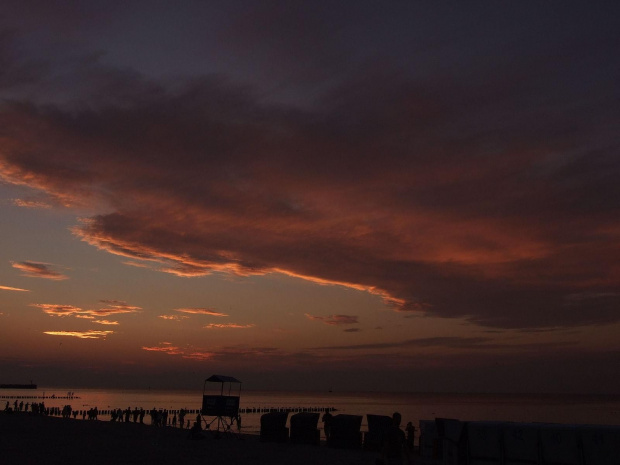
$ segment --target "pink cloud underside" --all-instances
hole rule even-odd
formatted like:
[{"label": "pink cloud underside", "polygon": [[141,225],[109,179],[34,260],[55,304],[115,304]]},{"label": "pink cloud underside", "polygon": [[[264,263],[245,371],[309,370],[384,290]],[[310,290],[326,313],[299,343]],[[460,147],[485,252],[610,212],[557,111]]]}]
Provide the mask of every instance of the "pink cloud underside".
[{"label": "pink cloud underside", "polygon": [[44,331],[44,335],[45,334],[56,336],[73,337],[83,339],[100,339],[105,338],[109,335],[113,334],[113,331],[102,331],[90,330],[88,331]]},{"label": "pink cloud underside", "polygon": [[219,312],[206,308],[181,308],[177,309],[174,309],[174,311],[182,313],[193,314],[213,316],[222,317],[227,317],[228,315],[224,313]]},{"label": "pink cloud underside", "polygon": [[26,289],[19,288],[7,286],[4,286],[0,285],[0,290],[12,291],[23,292],[30,292],[30,290]]},{"label": "pink cloud underside", "polygon": [[41,278],[53,280],[64,280],[69,279],[69,277],[52,269],[50,264],[44,263],[25,261],[27,262],[12,262],[12,267],[22,271],[23,276]]},{"label": "pink cloud underside", "polygon": [[351,315],[340,315],[318,316],[305,313],[305,315],[308,319],[312,320],[321,321],[328,325],[349,325],[358,323],[358,317]]}]

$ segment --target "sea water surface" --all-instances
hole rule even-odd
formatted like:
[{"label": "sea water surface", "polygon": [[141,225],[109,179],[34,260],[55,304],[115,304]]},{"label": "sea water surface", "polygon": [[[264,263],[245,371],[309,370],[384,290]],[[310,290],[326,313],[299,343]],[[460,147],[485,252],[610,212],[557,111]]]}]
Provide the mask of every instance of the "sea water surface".
[{"label": "sea water surface", "polygon": [[[530,394],[406,393],[356,392],[238,391],[233,390],[229,395],[240,395],[240,410],[257,409],[256,413],[242,413],[243,433],[258,433],[260,429],[260,415],[268,409],[281,409],[321,411],[326,408],[336,409],[333,414],[345,413],[363,416],[362,431],[366,426],[366,414],[391,415],[396,411],[402,413],[403,425],[410,421],[417,427],[420,420],[432,420],[436,418],[452,418],[464,421],[503,421],[578,424],[620,425],[620,395]],[[39,388],[35,390],[0,390],[3,405],[8,401],[12,407],[15,399],[25,402],[45,402],[46,407],[62,407],[70,404],[73,410],[81,411],[96,407],[101,411],[131,408],[181,410],[200,411],[202,401],[203,389],[177,391],[157,390],[74,389],[69,388]],[[100,419],[109,420],[109,416],[100,414]],[[220,394],[218,390],[207,394]],[[151,422],[147,415],[145,423]]]}]

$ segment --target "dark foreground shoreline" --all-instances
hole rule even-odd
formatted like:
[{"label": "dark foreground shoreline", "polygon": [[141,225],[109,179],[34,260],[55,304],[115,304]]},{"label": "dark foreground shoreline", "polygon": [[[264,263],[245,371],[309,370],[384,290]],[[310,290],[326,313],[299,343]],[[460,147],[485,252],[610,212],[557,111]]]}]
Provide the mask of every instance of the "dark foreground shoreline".
[{"label": "dark foreground shoreline", "polygon": [[0,465],[81,464],[93,465],[130,464],[236,465],[241,464],[298,465],[374,465],[378,453],[361,450],[348,450],[327,448],[324,444],[317,446],[298,444],[262,443],[257,435],[221,436],[218,440],[208,431],[203,440],[189,440],[187,431],[168,427],[154,427],[137,423],[124,423],[67,419],[22,413],[0,413]]}]

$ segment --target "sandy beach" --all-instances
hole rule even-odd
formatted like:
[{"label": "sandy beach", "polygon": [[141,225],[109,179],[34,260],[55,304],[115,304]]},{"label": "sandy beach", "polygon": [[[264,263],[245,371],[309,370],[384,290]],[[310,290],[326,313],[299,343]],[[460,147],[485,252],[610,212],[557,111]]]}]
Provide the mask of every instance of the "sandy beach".
[{"label": "sandy beach", "polygon": [[322,464],[353,465],[374,465],[378,453],[361,450],[348,450],[328,448],[323,444],[316,446],[297,444],[262,443],[257,435],[223,436],[217,439],[207,431],[204,440],[189,440],[186,431],[166,427],[158,428],[148,425],[67,419],[20,413],[0,413],[0,465],[59,464],[67,465],[76,464],[102,465],[117,464],[198,464],[202,465],[237,464],[301,465]]}]

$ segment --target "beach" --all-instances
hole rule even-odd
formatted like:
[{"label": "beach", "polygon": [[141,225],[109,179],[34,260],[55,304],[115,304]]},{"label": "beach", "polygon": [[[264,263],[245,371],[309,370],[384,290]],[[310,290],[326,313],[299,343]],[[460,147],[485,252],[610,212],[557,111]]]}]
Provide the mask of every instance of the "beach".
[{"label": "beach", "polygon": [[299,444],[259,442],[259,435],[221,435],[217,439],[209,432],[205,432],[203,440],[188,440],[188,431],[167,427],[156,427],[135,423],[121,423],[105,421],[86,421],[20,413],[0,413],[0,461],[1,465],[60,464],[67,465],[88,463],[88,465],[177,463],[187,465],[251,464],[288,465],[334,464],[339,465],[373,465],[378,456],[376,452],[329,448],[323,443],[319,446]]}]

